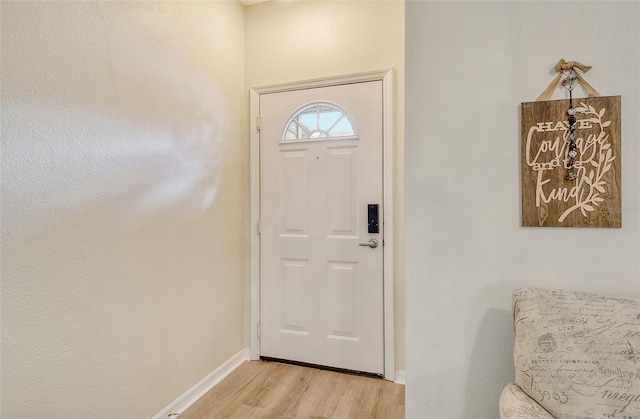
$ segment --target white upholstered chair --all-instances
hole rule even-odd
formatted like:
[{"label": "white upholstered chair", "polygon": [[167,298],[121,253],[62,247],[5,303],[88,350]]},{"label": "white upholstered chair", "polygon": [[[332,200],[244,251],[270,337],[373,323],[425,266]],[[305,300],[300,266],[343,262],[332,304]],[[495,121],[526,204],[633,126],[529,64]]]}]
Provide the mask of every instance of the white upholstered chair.
[{"label": "white upholstered chair", "polygon": [[515,363],[515,382],[505,386],[500,399],[500,419],[538,418],[577,419],[640,419],[640,301],[631,299],[613,298],[583,293],[534,289],[521,289],[513,292],[513,306],[515,337],[514,359]]}]

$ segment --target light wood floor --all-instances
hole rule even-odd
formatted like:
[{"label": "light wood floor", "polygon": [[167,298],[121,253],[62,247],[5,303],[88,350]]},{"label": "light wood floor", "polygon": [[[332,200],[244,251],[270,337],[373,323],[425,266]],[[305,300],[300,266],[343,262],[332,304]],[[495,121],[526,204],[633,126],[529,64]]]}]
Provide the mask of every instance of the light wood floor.
[{"label": "light wood floor", "polygon": [[225,418],[315,418],[365,418],[404,419],[404,386],[380,379],[357,376],[304,367],[258,361],[247,361],[238,368],[187,410],[178,419]]}]

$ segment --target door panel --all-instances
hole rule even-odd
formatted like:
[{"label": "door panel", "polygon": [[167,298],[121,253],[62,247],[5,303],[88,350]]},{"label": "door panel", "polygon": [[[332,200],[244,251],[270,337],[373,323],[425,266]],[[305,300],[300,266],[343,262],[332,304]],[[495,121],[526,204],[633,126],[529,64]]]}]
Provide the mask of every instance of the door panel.
[{"label": "door panel", "polygon": [[308,260],[282,259],[282,271],[279,278],[280,282],[280,291],[283,303],[281,324],[283,325],[281,332],[308,335],[309,333],[309,311],[306,302],[311,297],[308,293],[310,276]]},{"label": "door panel", "polygon": [[308,180],[308,149],[302,150],[284,150],[281,154],[281,178],[282,189],[280,197],[282,199],[281,208],[281,216],[282,230],[281,234],[285,235],[290,234],[307,236],[310,210],[308,206],[311,202],[309,198]]},{"label": "door panel", "polygon": [[[382,374],[384,369],[383,296],[383,225],[378,233],[367,233],[367,204],[380,204],[380,221],[383,217],[382,199],[382,83],[377,81],[339,86],[260,95],[260,110],[262,125],[260,133],[261,185],[261,356],[290,360]],[[353,125],[355,135],[339,138],[311,137],[325,135],[297,125],[289,129],[289,136],[305,131],[306,140],[284,140],[284,132],[296,111],[315,103],[326,103],[343,110]],[[335,115],[328,112],[329,107],[318,106],[316,115],[310,112],[297,120],[304,124],[322,120],[331,120],[334,132],[350,132]],[[381,245],[375,248],[359,245],[375,237]]]},{"label": "door panel", "polygon": [[328,157],[328,168],[327,181],[328,185],[327,194],[327,199],[329,215],[329,234],[335,238],[342,236],[357,236],[357,192],[355,188],[357,185],[356,179],[357,175],[357,149],[354,145],[348,147],[338,147],[330,148],[330,153]]}]

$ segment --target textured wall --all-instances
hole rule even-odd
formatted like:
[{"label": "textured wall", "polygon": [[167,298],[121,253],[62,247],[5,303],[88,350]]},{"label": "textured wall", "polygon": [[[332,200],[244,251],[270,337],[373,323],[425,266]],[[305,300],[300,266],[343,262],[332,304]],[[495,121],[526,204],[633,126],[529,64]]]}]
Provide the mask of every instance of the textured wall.
[{"label": "textured wall", "polygon": [[404,2],[391,0],[379,1],[324,1],[268,2],[246,7],[246,84],[248,88],[271,84],[391,68],[395,69],[395,98],[396,114],[394,118],[395,212],[395,259],[394,263],[395,297],[396,369],[404,369],[404,197],[403,167],[404,157]]},{"label": "textured wall", "polygon": [[[510,294],[515,287],[536,286],[593,292],[619,296],[640,296],[640,279],[639,112],[640,84],[639,41],[640,2],[432,2],[410,1],[406,3],[406,55],[407,59],[406,150],[407,418],[489,418],[498,416],[498,397],[503,386],[513,378],[513,335]],[[553,78],[551,68],[561,57],[594,65],[585,78],[603,95],[622,95],[623,229],[541,229],[520,227],[520,102],[535,100]],[[556,98],[565,97],[559,90]]]},{"label": "textured wall", "polygon": [[248,187],[248,168],[244,90],[244,13],[238,2],[2,2],[2,383],[1,416],[8,418],[150,417],[243,348],[243,285]]}]

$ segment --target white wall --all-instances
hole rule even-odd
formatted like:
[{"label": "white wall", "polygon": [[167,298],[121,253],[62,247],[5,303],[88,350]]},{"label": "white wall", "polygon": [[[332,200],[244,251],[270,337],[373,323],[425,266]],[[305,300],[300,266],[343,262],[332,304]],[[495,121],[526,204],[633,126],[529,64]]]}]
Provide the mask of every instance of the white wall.
[{"label": "white wall", "polygon": [[248,187],[248,166],[244,93],[244,13],[239,2],[2,2],[2,381],[1,416],[8,418],[114,418],[151,417],[243,347],[243,285]]},{"label": "white wall", "polygon": [[[639,41],[640,2],[432,2],[410,1],[406,5],[406,180],[407,394],[407,418],[498,418],[498,396],[503,386],[513,379],[511,293],[515,287],[533,286],[578,290],[619,296],[640,297],[639,111],[640,85]],[[594,65],[585,78],[603,95],[622,95],[623,229],[564,229],[520,228],[520,103],[535,100],[553,78],[551,69],[561,57]]]},{"label": "white wall", "polygon": [[305,1],[289,2],[279,1],[256,4],[246,8],[246,88],[279,83],[393,68],[395,72],[395,102],[396,108],[394,136],[395,240],[394,253],[395,301],[396,369],[404,369],[404,187],[403,179],[404,139],[404,2],[391,0],[379,1]]}]

